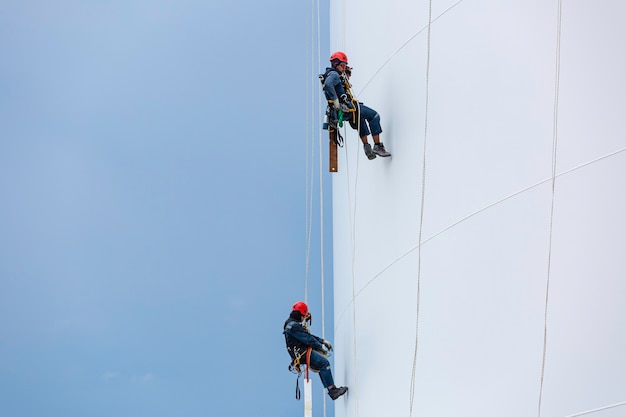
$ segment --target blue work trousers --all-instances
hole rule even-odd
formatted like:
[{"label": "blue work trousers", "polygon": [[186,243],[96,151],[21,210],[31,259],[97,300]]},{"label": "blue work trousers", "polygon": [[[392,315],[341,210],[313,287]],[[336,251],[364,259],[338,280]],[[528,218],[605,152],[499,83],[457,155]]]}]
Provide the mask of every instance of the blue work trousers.
[{"label": "blue work trousers", "polygon": [[374,136],[379,135],[382,131],[379,114],[373,109],[368,107],[361,103],[359,103],[360,124],[359,125],[359,136],[362,137],[369,135],[370,133]]},{"label": "blue work trousers", "polygon": [[316,371],[319,371],[320,378],[324,388],[327,388],[334,385],[334,383],[330,365],[329,361],[325,357],[314,350],[312,350],[309,364],[310,368]]}]

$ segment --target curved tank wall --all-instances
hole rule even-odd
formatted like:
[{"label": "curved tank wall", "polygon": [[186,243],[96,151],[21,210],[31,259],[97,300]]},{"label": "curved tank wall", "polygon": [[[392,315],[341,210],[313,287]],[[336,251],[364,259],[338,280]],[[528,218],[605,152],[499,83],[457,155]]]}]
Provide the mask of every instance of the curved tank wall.
[{"label": "curved tank wall", "polygon": [[[429,1],[330,0],[331,50],[345,50],[354,69],[352,84],[358,99],[380,112],[384,131],[381,137],[393,158],[366,160],[354,130],[346,131],[346,145],[339,153],[339,172],[333,175],[333,234],[334,244],[335,380],[351,388],[348,395],[334,403],[337,417],[382,416],[495,417],[568,416],[626,401],[626,132],[626,61],[624,50],[626,4],[614,1],[547,1],[450,0],[433,2],[429,37]],[[626,406],[617,406],[592,415],[614,417],[626,415]],[[411,378],[416,344],[415,378]]]}]

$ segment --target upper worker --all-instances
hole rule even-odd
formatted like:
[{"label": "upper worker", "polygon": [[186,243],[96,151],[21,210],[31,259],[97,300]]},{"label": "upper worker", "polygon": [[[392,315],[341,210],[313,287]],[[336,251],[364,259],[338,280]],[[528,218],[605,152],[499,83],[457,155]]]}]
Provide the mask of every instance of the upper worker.
[{"label": "upper worker", "polygon": [[[352,69],[348,65],[348,56],[343,52],[339,51],[332,54],[330,58],[331,67],[328,67],[322,77],[323,90],[330,107],[337,112],[340,110],[351,119],[347,119],[353,128],[357,129],[364,147],[364,151],[369,160],[373,160],[376,156],[387,157],[392,155],[386,151],[383,143],[380,140],[380,134],[382,131],[379,114],[373,109],[355,100],[352,95],[350,88],[349,79]],[[374,144],[373,149],[368,141],[368,135],[371,133]]]}]

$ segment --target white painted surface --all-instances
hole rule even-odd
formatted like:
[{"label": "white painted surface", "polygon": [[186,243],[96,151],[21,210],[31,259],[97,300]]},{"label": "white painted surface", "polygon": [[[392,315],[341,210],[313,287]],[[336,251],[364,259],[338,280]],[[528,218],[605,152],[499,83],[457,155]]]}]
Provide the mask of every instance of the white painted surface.
[{"label": "white painted surface", "polygon": [[[345,50],[354,69],[352,83],[358,98],[381,113],[383,128],[382,140],[394,157],[367,161],[354,130],[347,131],[346,148],[339,151],[339,173],[333,175],[335,356],[334,369],[336,384],[350,386],[349,394],[335,402],[337,417],[409,416],[411,379],[416,333],[418,254],[424,149],[426,164],[421,259],[418,345],[413,416],[516,417],[537,416],[540,391],[551,218],[558,2],[541,0],[509,1],[433,1],[430,51],[429,102],[426,109],[427,30],[429,2],[344,0],[331,2],[331,50]],[[578,1],[563,1],[556,148],[556,178],[552,227],[547,343],[541,417],[560,417],[626,401],[626,151],[626,93],[624,48],[626,4],[614,1]],[[592,414],[609,417],[626,416],[626,406]]]}]

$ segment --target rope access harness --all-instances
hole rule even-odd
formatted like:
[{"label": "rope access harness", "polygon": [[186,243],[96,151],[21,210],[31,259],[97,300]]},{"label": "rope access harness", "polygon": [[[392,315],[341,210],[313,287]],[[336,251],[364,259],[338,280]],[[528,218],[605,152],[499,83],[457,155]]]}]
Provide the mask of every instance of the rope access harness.
[{"label": "rope access harness", "polygon": [[[308,382],[309,378],[309,369],[310,357],[312,349],[310,346],[306,351],[299,355],[294,358],[289,366],[289,370],[293,373],[297,373],[296,388],[296,399],[299,400],[301,399],[301,395],[299,387],[299,380],[302,373],[305,372],[305,377]],[[304,355],[305,357],[305,362],[301,364],[301,360]],[[304,366],[304,371],[302,370],[302,366]]]}]

